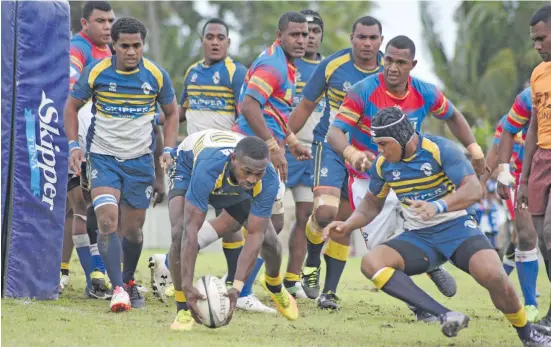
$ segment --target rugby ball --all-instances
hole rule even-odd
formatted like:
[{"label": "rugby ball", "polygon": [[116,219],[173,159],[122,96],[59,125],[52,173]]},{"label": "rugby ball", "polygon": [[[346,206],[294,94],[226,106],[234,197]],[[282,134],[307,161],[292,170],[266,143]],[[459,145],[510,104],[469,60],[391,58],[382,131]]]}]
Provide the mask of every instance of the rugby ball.
[{"label": "rugby ball", "polygon": [[206,299],[204,300],[197,300],[197,305],[199,312],[197,312],[202,323],[209,328],[217,328],[223,326],[225,323],[229,312],[230,304],[230,300],[226,295],[227,291],[225,283],[215,276],[205,275],[196,282],[195,287]]}]

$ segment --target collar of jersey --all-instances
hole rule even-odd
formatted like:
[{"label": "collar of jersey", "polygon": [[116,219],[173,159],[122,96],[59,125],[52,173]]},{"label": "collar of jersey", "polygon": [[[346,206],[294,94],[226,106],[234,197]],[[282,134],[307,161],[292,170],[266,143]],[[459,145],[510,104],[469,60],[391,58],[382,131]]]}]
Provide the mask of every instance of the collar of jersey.
[{"label": "collar of jersey", "polygon": [[143,61],[143,58],[140,60],[136,69],[129,71],[125,71],[116,69],[116,57],[114,54],[112,57],[113,60],[112,63],[115,68],[116,72],[119,74],[125,75],[129,75],[134,74],[139,72],[140,70],[139,68]]},{"label": "collar of jersey", "polygon": [[[378,70],[381,66],[380,61],[381,63],[381,59],[379,59],[379,62],[375,68],[371,70],[366,70],[362,68],[355,64],[354,58],[352,54],[352,50],[351,49],[349,53],[350,59],[354,64],[354,67],[360,71],[360,72],[367,73],[373,73],[378,71]],[[379,58],[379,51],[377,54],[377,58]]]},{"label": "collar of jersey", "polygon": [[409,86],[411,85],[411,77],[412,76],[408,77],[408,82],[406,87],[406,91],[405,95],[401,97],[397,96],[392,93],[387,89],[386,84],[384,80],[384,74],[380,72],[380,76],[379,76],[381,84],[383,85],[385,92],[387,95],[396,100],[402,100],[406,98],[409,94],[410,90]]},{"label": "collar of jersey", "polygon": [[317,53],[317,58],[316,60],[312,60],[304,58],[305,57],[301,58],[304,62],[312,64],[318,64],[322,61],[324,57],[319,53]]}]

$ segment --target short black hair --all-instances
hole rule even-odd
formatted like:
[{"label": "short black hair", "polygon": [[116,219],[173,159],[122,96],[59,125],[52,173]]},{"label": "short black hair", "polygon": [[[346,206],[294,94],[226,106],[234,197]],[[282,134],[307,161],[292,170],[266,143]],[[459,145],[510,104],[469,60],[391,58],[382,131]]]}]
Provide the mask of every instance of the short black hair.
[{"label": "short black hair", "polygon": [[98,11],[108,12],[112,10],[112,8],[111,4],[107,1],[87,1],[84,5],[82,14],[82,18],[85,18],[87,21],[94,10],[100,10]]},{"label": "short black hair", "polygon": [[124,34],[133,34],[140,33],[142,40],[145,40],[147,34],[147,30],[142,22],[135,18],[131,17],[123,17],[116,20],[111,29],[111,36],[113,41],[117,41],[121,33]]},{"label": "short black hair", "polygon": [[304,15],[307,20],[308,23],[317,24],[319,25],[323,33],[324,26],[324,23],[322,18],[320,14],[317,12],[313,10],[309,9],[305,9],[300,11],[301,14]]},{"label": "short black hair", "polygon": [[382,26],[379,20],[371,16],[365,16],[356,20],[353,25],[352,29],[352,33],[354,33],[356,29],[358,24],[360,24],[366,26],[370,26],[377,25],[379,28],[380,34],[382,34]]},{"label": "short black hair", "polygon": [[225,27],[227,36],[229,36],[229,29],[227,24],[222,20],[218,18],[211,18],[213,19],[209,19],[204,25],[202,29],[202,34],[200,35],[204,36],[206,28],[209,24],[219,24]]},{"label": "short black hair", "polygon": [[287,30],[288,25],[290,22],[299,23],[307,23],[307,21],[306,17],[302,14],[298,12],[291,11],[286,13],[281,16],[278,22],[278,30],[283,32],[286,28]]},{"label": "short black hair", "polygon": [[390,46],[394,47],[398,49],[408,49],[410,52],[411,58],[414,59],[415,57],[416,50],[414,42],[408,37],[404,35],[400,35],[391,39],[387,44],[385,49],[386,49]]},{"label": "short black hair", "polygon": [[248,136],[239,141],[235,149],[235,153],[237,157],[247,157],[256,160],[260,160],[269,159],[269,152],[268,148],[266,144],[263,140],[258,137],[254,136]]},{"label": "short black hair", "polygon": [[545,5],[537,10],[533,15],[530,20],[530,26],[534,26],[538,23],[542,21],[547,24],[547,23],[551,22],[551,5]]}]

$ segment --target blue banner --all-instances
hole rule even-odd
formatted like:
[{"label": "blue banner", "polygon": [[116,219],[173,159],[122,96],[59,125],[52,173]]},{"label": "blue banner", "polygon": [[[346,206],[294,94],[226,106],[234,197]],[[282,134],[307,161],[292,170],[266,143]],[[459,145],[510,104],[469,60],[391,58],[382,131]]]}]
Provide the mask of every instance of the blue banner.
[{"label": "blue banner", "polygon": [[[63,123],[63,109],[69,90],[69,51],[70,33],[69,6],[66,1],[21,1],[16,3],[16,25],[15,40],[16,44],[15,69],[11,87],[15,90],[14,121],[15,132],[13,144],[14,162],[11,224],[4,295],[8,297],[31,297],[39,299],[57,299],[66,201],[66,194],[68,174],[68,146]],[[2,11],[2,22],[4,22],[4,11]]]}]

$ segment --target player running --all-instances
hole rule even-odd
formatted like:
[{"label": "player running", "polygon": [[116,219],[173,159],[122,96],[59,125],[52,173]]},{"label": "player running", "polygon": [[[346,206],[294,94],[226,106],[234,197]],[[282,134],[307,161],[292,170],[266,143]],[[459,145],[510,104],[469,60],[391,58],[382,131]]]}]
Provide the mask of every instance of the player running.
[{"label": "player running", "polygon": [[[70,170],[70,176],[68,182],[67,199],[70,210],[66,217],[67,221],[72,219],[72,227],[66,228],[66,236],[63,243],[63,257],[61,266],[60,293],[66,287],[69,281],[69,262],[74,244],[86,277],[87,285],[85,291],[86,296],[90,298],[110,298],[110,294],[106,291],[104,274],[105,269],[97,248],[97,235],[94,228],[91,224],[95,218],[92,207],[88,207],[82,190],[80,186],[80,177]],[[84,68],[100,59],[112,56],[108,45],[111,41],[111,35],[110,30],[115,18],[111,5],[106,1],[89,1],[84,4],[81,22],[82,30],[72,37],[70,47],[70,89],[76,83]],[[91,101],[80,110],[78,115],[80,119],[87,123],[91,116]]]},{"label": "player running", "polygon": [[[530,31],[533,44],[543,61],[533,70],[530,83],[531,87],[531,94],[533,105],[529,127],[526,138],[524,155],[527,165],[523,165],[518,192],[517,207],[525,211],[526,207],[532,218],[537,234],[543,236],[546,246],[547,262],[551,262],[551,176],[551,97],[550,99],[551,89],[551,5],[546,5],[536,11],[530,21]],[[551,307],[546,316],[537,323],[547,331],[551,331]],[[513,124],[520,128],[529,121],[528,117],[518,117]],[[548,276],[551,268],[548,263]]]},{"label": "player running", "polygon": [[[286,185],[291,191],[295,202],[295,222],[291,228],[289,239],[289,259],[284,280],[284,284],[288,291],[296,298],[308,298],[300,281],[300,275],[307,249],[307,241],[305,232],[306,224],[312,212],[313,204],[313,159],[305,160],[297,160],[287,147],[285,155],[288,165],[288,179]],[[308,9],[300,11],[307,19],[309,33],[304,57],[295,59],[294,62],[297,68],[296,79],[296,93],[293,99],[293,107],[296,107],[302,98],[302,91],[308,81],[323,58],[319,52],[320,47],[323,36],[323,21],[319,13]],[[322,117],[325,106],[325,99],[322,98],[309,118],[306,124],[295,136],[304,147],[311,149],[314,140],[313,135],[313,130]]]},{"label": "player running", "polygon": [[324,231],[324,237],[339,237],[370,224],[382,211],[392,188],[402,206],[405,232],[396,237],[377,246],[362,259],[361,272],[381,290],[396,298],[439,317],[442,331],[448,337],[456,336],[460,330],[466,328],[470,319],[464,314],[452,311],[438,303],[416,285],[408,276],[424,273],[451,260],[455,266],[469,274],[488,291],[495,306],[502,312],[515,328],[521,341],[527,346],[547,346],[551,344],[551,337],[541,334],[528,323],[524,309],[517,296],[512,283],[505,273],[497,254],[466,209],[482,197],[481,186],[470,163],[454,143],[442,137],[423,135],[416,132],[406,113],[395,106],[378,111],[369,126],[379,152],[370,170],[370,179],[367,193],[349,219],[344,222],[333,222]]},{"label": "player running", "polygon": [[[145,303],[134,281],[134,275],[143,244],[142,228],[146,211],[153,193],[154,175],[153,141],[152,134],[157,103],[161,104],[165,117],[164,137],[167,146],[160,162],[167,168],[171,161],[170,151],[175,146],[178,121],[177,106],[169,76],[164,70],[151,61],[143,57],[143,46],[147,31],[144,25],[135,18],[121,18],[116,21],[110,31],[116,56],[103,59],[86,68],[71,92],[65,107],[65,126],[69,143],[71,168],[79,173],[83,155],[78,142],[78,123],[77,112],[88,99],[93,98],[93,119],[88,134],[87,152],[88,174],[93,202],[99,226],[98,247],[114,289],[110,307],[115,312],[130,310],[131,305],[137,308],[144,307]],[[122,237],[122,252],[125,272],[121,272],[121,242],[117,234],[119,211]]]},{"label": "player running", "polygon": [[[238,107],[239,115],[233,127],[234,131],[248,136],[255,135],[265,141],[270,151],[270,159],[280,176],[281,182],[276,201],[273,208],[271,219],[277,234],[283,229],[284,221],[284,215],[283,201],[285,190],[285,181],[287,181],[287,162],[285,158],[285,142],[290,150],[302,159],[309,159],[310,155],[309,150],[301,145],[294,134],[289,132],[287,124],[288,116],[291,110],[295,90],[296,68],[293,60],[303,57],[305,53],[305,43],[308,36],[308,27],[306,18],[302,14],[295,12],[288,12],[281,16],[278,23],[277,39],[271,46],[261,53],[253,63],[248,71],[240,94]],[[250,280],[254,280],[262,264],[262,259],[258,258]]]},{"label": "player running", "polygon": [[[228,293],[231,302],[230,318],[234,310],[240,292],[253,267],[260,251],[266,263],[266,273],[262,284],[281,314],[288,319],[295,321],[298,317],[298,309],[295,301],[282,284],[280,269],[282,259],[280,242],[270,220],[273,204],[279,188],[279,179],[276,171],[269,161],[269,150],[264,141],[256,137],[245,137],[234,132],[214,130],[206,130],[187,137],[173,153],[175,157],[170,172],[169,210],[171,223],[172,241],[170,252],[170,267],[174,284],[178,315],[170,328],[176,330],[191,330],[197,315],[197,300],[206,300],[193,285],[195,264],[201,239],[198,231],[205,228],[205,224],[210,225],[211,232],[220,236],[232,230],[227,227],[235,223],[242,224],[247,222],[247,231],[246,242],[240,255],[233,285]],[[223,209],[232,219],[228,225],[227,218],[218,218],[209,223],[205,221],[209,204],[217,209]]]},{"label": "player running", "polygon": [[[531,112],[532,107],[530,86],[516,97],[514,104],[508,114],[502,117],[494,135],[494,143],[488,154],[488,166],[493,171],[499,163],[498,188],[498,193],[505,201],[514,224],[516,237],[516,250],[515,244],[509,245],[503,259],[505,269],[508,274],[516,267],[518,271],[518,276],[525,302],[525,309],[529,321],[532,322],[536,320],[539,314],[536,296],[536,285],[539,269],[537,243],[537,235],[530,217],[516,209],[515,191],[518,186],[524,158],[524,143],[529,123],[527,122],[520,126],[515,121],[520,118],[528,118]],[[540,247],[545,260],[546,256],[545,241],[541,238]],[[481,184],[485,183],[491,172],[487,172],[481,179]],[[511,257],[513,262],[508,261]]]},{"label": "player running", "polygon": [[302,132],[303,127],[317,117],[316,109],[320,100],[325,100],[325,109],[323,115],[313,130],[314,174],[313,211],[306,225],[307,247],[308,251],[305,265],[301,274],[304,291],[310,299],[318,299],[318,307],[335,309],[339,307],[336,292],[337,286],[349,253],[350,240],[330,240],[325,251],[326,270],[325,283],[321,296],[320,293],[319,276],[321,263],[320,256],[324,244],[321,235],[322,229],[335,219],[344,220],[350,213],[346,180],[346,169],[343,162],[333,151],[325,140],[328,127],[348,91],[354,84],[367,76],[382,70],[382,54],[378,51],[383,40],[382,27],[379,21],[372,17],[360,17],[353,25],[350,37],[351,47],[337,52],[324,59],[318,66],[303,89],[303,97],[291,114],[289,121],[290,131],[297,133]]}]

